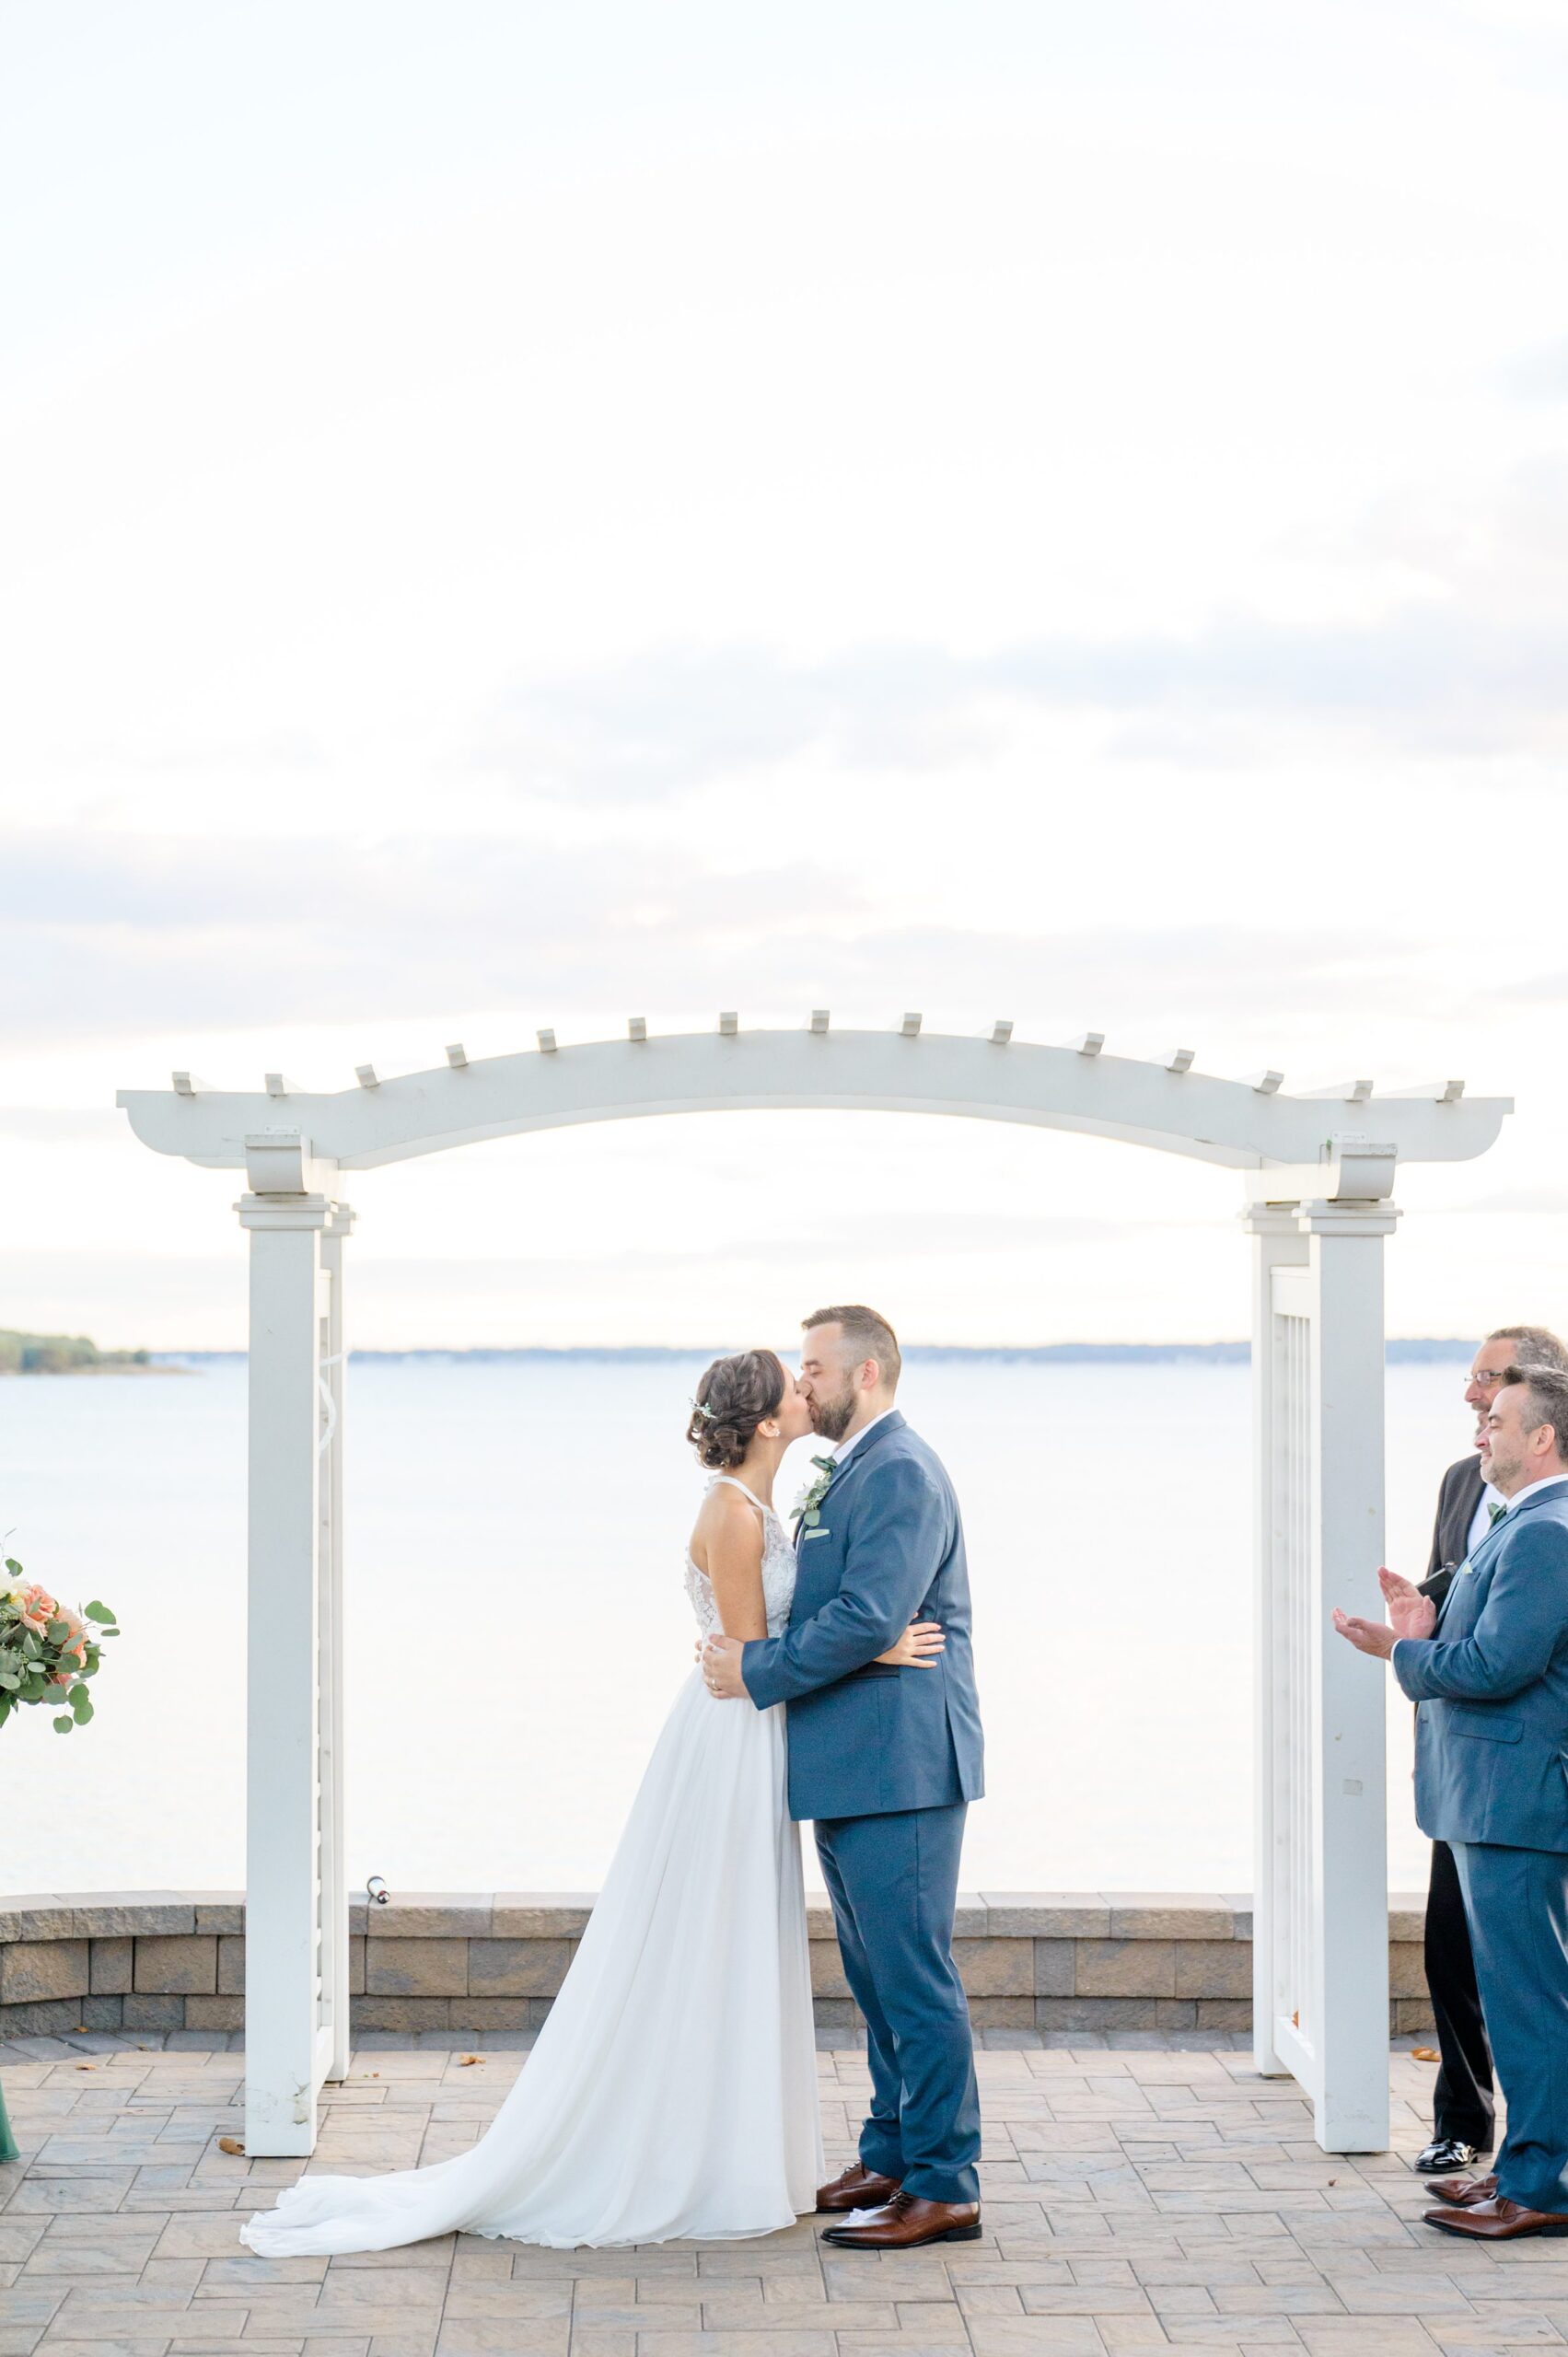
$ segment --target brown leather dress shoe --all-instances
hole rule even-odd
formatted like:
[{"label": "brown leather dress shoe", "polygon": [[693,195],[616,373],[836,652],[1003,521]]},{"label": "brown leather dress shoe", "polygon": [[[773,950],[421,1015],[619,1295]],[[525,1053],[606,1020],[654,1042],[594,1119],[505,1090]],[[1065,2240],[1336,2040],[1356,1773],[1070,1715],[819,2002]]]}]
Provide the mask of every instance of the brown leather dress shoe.
[{"label": "brown leather dress shoe", "polygon": [[981,2236],[979,2203],[950,2204],[925,2200],[900,2189],[885,2205],[859,2212],[843,2223],[824,2230],[823,2239],[839,2247],[879,2250],[909,2249],[940,2242],[975,2240]]},{"label": "brown leather dress shoe", "polygon": [[845,2212],[879,2206],[889,2202],[900,2189],[900,2181],[866,2170],[858,2161],[845,2168],[835,2179],[819,2189],[816,2203],[817,2213]]},{"label": "brown leather dress shoe", "polygon": [[1498,2194],[1470,2205],[1436,2208],[1423,2213],[1425,2222],[1448,2232],[1488,2241],[1520,2238],[1532,2235],[1568,2236],[1568,2216],[1529,2210]]},{"label": "brown leather dress shoe", "polygon": [[1497,2193],[1497,2178],[1494,2172],[1478,2178],[1452,2177],[1434,2179],[1423,2189],[1444,2207],[1468,2207],[1491,2199]]}]

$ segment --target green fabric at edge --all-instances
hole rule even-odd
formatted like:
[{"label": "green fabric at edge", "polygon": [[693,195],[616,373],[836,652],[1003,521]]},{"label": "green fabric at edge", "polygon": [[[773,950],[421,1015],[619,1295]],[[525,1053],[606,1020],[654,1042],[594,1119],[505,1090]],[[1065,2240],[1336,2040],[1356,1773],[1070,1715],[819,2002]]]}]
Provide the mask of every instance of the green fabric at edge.
[{"label": "green fabric at edge", "polygon": [[5,2105],[3,2086],[0,2086],[0,2164],[18,2158],[18,2150],[10,2129]]}]

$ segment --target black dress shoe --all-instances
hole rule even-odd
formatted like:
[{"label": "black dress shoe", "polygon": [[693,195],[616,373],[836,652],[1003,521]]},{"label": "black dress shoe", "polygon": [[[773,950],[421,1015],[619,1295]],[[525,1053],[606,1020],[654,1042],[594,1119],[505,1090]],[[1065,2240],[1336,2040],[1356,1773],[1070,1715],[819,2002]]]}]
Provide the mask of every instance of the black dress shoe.
[{"label": "black dress shoe", "polygon": [[1480,2148],[1459,2140],[1448,2138],[1434,2138],[1416,2155],[1411,2165],[1417,2173],[1437,2175],[1468,2167],[1479,2157]]}]

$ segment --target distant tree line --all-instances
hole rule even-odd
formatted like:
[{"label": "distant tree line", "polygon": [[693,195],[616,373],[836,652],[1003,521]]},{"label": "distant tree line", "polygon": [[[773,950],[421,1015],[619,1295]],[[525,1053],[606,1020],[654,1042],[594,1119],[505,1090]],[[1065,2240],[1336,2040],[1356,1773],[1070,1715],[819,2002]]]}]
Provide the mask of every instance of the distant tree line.
[{"label": "distant tree line", "polygon": [[144,1367],[150,1364],[150,1353],[145,1350],[103,1353],[89,1338],[31,1334],[18,1330],[0,1329],[0,1375],[32,1374],[64,1374]]}]

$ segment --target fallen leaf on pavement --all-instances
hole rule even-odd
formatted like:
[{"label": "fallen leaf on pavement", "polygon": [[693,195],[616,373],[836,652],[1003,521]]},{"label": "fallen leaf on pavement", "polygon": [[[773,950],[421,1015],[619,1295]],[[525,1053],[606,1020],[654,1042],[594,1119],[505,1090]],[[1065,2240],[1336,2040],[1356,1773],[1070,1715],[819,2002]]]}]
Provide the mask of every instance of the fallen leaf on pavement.
[{"label": "fallen leaf on pavement", "polygon": [[232,2137],[226,2136],[218,2138],[218,2149],[225,2154],[238,2156],[245,2156],[245,2146],[241,2141]]}]

